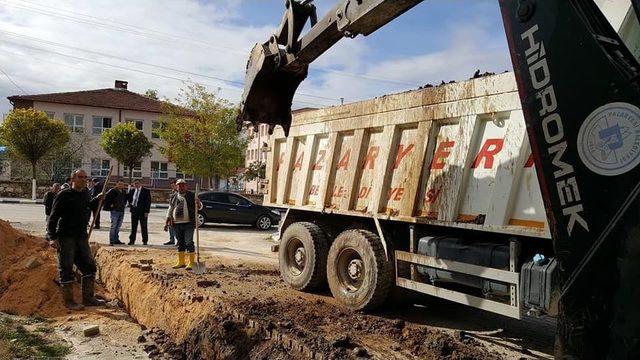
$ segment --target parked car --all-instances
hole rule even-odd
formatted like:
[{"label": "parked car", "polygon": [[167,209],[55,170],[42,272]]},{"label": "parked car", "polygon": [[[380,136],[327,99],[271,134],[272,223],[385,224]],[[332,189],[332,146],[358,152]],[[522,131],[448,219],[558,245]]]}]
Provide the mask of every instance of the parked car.
[{"label": "parked car", "polygon": [[203,206],[198,215],[199,226],[209,222],[216,223],[245,224],[249,224],[254,226],[261,230],[268,230],[280,221],[280,214],[279,212],[257,204],[242,196],[233,193],[208,191],[198,194]]}]

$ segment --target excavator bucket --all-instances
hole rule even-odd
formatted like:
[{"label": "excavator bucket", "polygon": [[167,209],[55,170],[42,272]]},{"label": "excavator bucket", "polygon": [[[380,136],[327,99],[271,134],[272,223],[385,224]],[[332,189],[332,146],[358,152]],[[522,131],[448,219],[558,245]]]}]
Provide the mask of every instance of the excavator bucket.
[{"label": "excavator bucket", "polygon": [[267,44],[256,44],[251,53],[247,66],[244,91],[240,107],[240,112],[236,120],[239,130],[249,122],[255,126],[259,123],[269,124],[269,132],[271,133],[276,125],[281,125],[287,136],[291,122],[291,111],[292,101],[297,88],[306,77],[308,72],[308,65],[301,66],[294,71],[284,69],[278,65],[285,57],[284,51],[275,46],[276,50]]}]

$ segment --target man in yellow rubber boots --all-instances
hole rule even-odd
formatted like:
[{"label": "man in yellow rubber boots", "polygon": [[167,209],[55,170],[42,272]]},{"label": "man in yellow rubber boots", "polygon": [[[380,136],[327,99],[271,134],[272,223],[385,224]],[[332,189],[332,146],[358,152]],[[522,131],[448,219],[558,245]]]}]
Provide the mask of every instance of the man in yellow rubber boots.
[{"label": "man in yellow rubber boots", "polygon": [[196,207],[199,211],[202,207],[202,205],[193,192],[187,190],[187,185],[185,179],[179,179],[176,183],[178,192],[171,197],[169,207],[165,224],[164,231],[168,231],[169,226],[172,226],[175,232],[175,237],[178,244],[178,254],[177,263],[172,267],[176,269],[185,267],[187,270],[191,270],[195,262],[195,249],[193,239],[195,224],[197,217],[197,212]]}]

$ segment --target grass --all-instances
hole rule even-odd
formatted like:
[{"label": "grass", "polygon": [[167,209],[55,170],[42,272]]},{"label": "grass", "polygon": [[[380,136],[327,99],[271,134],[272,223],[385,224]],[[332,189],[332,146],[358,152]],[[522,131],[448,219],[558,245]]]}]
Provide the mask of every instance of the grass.
[{"label": "grass", "polygon": [[9,318],[5,317],[0,319],[0,360],[7,352],[12,358],[35,359],[56,359],[63,358],[70,353],[71,349],[68,345],[53,342],[40,334],[52,333],[52,329],[44,325],[38,326],[34,333],[28,330],[22,325],[29,323],[33,319],[28,319],[23,322]]}]

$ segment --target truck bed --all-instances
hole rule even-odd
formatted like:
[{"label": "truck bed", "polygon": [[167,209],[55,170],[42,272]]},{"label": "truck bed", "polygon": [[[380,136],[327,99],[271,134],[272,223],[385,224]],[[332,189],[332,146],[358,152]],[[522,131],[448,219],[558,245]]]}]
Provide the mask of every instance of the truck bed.
[{"label": "truck bed", "polygon": [[344,105],[295,113],[288,138],[278,127],[269,141],[264,205],[436,225],[546,238],[550,236],[514,76],[511,72],[461,82],[426,88]]}]

